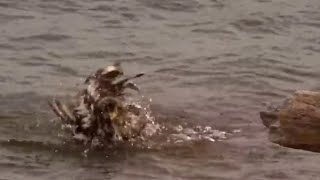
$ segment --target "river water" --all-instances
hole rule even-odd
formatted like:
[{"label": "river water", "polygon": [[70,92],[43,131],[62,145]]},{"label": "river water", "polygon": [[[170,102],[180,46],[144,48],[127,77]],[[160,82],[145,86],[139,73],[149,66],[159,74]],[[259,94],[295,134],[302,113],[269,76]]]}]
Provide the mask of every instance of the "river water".
[{"label": "river water", "polygon": [[[269,104],[281,103],[287,96],[300,89],[320,90],[320,0],[314,0],[160,0],[0,0],[0,172],[0,180],[25,179],[29,180],[70,179],[94,180],[107,179],[119,180],[124,179],[202,180],[213,179],[251,180],[274,179],[307,180],[320,179],[320,156],[316,153],[282,147],[269,142],[266,131],[259,118],[259,111],[265,110]],[[153,147],[122,146],[90,152],[86,158],[82,153],[83,149],[63,141],[60,127],[46,102],[48,98],[55,96],[65,97],[73,93],[86,75],[113,62],[120,62],[128,73],[146,72],[146,76],[135,82],[140,85],[144,96],[152,99],[151,106],[156,121],[167,126],[182,126],[186,128],[203,127],[207,126],[226,134],[226,138],[217,138],[215,142],[202,140],[192,141],[185,141],[179,144],[166,142],[162,139],[154,140]]]}]

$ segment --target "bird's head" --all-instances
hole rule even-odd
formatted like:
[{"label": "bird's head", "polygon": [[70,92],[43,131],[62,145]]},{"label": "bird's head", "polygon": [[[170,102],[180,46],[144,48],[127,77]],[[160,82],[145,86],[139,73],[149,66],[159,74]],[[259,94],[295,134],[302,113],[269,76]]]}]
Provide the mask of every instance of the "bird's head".
[{"label": "bird's head", "polygon": [[123,70],[120,64],[121,63],[115,63],[114,65],[110,65],[106,67],[101,70],[101,78],[105,79],[109,79],[112,80],[124,74]]}]

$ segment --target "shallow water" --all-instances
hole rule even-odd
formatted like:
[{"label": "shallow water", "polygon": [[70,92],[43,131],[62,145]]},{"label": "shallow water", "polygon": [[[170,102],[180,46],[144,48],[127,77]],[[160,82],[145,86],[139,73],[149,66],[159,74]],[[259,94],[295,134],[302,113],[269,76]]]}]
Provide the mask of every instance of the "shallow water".
[{"label": "shallow water", "polygon": [[[299,0],[166,0],[26,0],[0,0],[0,7],[0,147],[0,179],[174,179],[300,179],[319,179],[319,167],[320,159],[317,153],[285,148],[271,143],[267,140],[267,132],[259,119],[258,112],[267,108],[268,104],[281,102],[294,91],[300,89],[319,90],[320,66],[320,1],[316,0],[303,1]],[[60,126],[51,119],[55,118],[46,103],[47,98],[54,96],[67,96],[74,92],[85,76],[97,69],[116,61],[123,62],[124,69],[132,73],[143,71],[148,75],[136,81],[141,87],[145,96],[152,98],[152,110],[157,122],[170,126],[182,125],[189,128],[210,126],[217,130],[228,133],[228,137],[214,142],[199,140],[154,147],[150,149],[124,145],[120,147],[90,152],[86,159],[82,154],[83,148],[63,142]],[[160,139],[153,144],[160,144],[164,141]]]}]

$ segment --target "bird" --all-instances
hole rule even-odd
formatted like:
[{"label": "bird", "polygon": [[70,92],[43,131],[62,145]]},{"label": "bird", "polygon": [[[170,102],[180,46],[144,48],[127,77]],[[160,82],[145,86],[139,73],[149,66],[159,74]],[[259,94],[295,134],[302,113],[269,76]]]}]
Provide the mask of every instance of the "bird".
[{"label": "bird", "polygon": [[138,116],[142,108],[132,104],[125,104],[125,89],[132,89],[136,91],[140,91],[137,85],[131,82],[130,80],[141,77],[145,73],[140,73],[130,77],[120,78],[125,75],[120,63],[115,63],[113,64],[99,69],[85,79],[84,83],[87,87],[79,91],[76,97],[76,103],[71,106],[65,104],[56,99],[48,102],[50,107],[57,116],[66,124],[73,126],[72,131],[73,138],[77,141],[82,142],[85,144],[91,143],[95,139],[101,142],[111,143],[118,140],[128,140],[131,138],[135,137],[139,134],[139,130],[130,129],[130,123],[132,123],[130,116]]}]

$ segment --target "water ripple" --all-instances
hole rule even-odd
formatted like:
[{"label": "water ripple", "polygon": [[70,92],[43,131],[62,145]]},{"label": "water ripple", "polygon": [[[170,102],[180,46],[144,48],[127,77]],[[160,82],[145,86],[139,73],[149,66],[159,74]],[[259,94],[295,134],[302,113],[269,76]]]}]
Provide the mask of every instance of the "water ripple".
[{"label": "water ripple", "polygon": [[14,15],[4,14],[0,14],[0,23],[1,21],[8,22],[18,20],[29,20],[34,19],[34,16],[26,15]]},{"label": "water ripple", "polygon": [[261,34],[259,33],[266,34],[279,35],[285,33],[287,33],[290,26],[291,22],[287,22],[283,20],[281,21],[274,18],[268,17],[261,17],[263,18],[258,18],[254,19],[250,18],[237,20],[236,22],[231,23],[236,29],[242,32],[250,33],[254,33]]},{"label": "water ripple", "polygon": [[71,37],[67,35],[57,34],[38,34],[40,35],[35,35],[22,37],[18,37],[10,38],[10,40],[15,41],[21,41],[25,42],[34,41],[34,40],[36,41],[38,40],[48,42],[57,42],[66,40],[71,38]]},{"label": "water ripple", "polygon": [[85,52],[77,54],[75,55],[77,56],[84,59],[90,58],[91,59],[99,59],[112,58],[116,58],[126,56],[131,57],[135,55],[134,53],[128,52],[124,52],[118,51],[120,52],[104,51],[91,51],[89,52]]},{"label": "water ripple", "polygon": [[[315,0],[308,1],[294,0],[287,1],[255,0],[233,1],[229,0],[59,0],[1,0],[0,5],[0,59],[0,147],[0,169],[1,179],[63,179],[67,177],[85,179],[169,179],[311,179],[317,177],[319,159],[315,154],[275,146],[267,141],[265,132],[259,120],[258,112],[266,108],[267,103],[281,102],[294,91],[298,89],[319,89],[320,67],[319,55],[320,49],[320,20],[319,1]],[[142,150],[127,144],[114,149],[104,149],[102,153],[94,152],[85,159],[81,155],[83,148],[63,143],[67,137],[61,134],[59,121],[53,117],[46,104],[48,96],[58,95],[65,98],[72,96],[78,84],[83,82],[82,78],[96,69],[112,62],[122,62],[129,72],[146,71],[146,76],[138,82],[144,95],[153,99],[152,104],[156,119],[168,129],[149,143],[156,148]],[[211,127],[219,132],[229,132],[230,137],[223,139],[216,138],[204,140],[192,141],[193,130],[202,135],[197,129],[198,125]],[[179,129],[180,125],[186,130],[181,133],[173,129]],[[239,129],[239,133],[230,133],[235,129]],[[175,144],[182,139],[187,140]],[[55,148],[62,152],[54,152]]]},{"label": "water ripple", "polygon": [[193,12],[197,10],[201,7],[199,3],[197,1],[191,0],[164,0],[160,2],[156,0],[140,0],[142,3],[148,7],[152,7],[151,8],[163,10],[177,12]]}]

